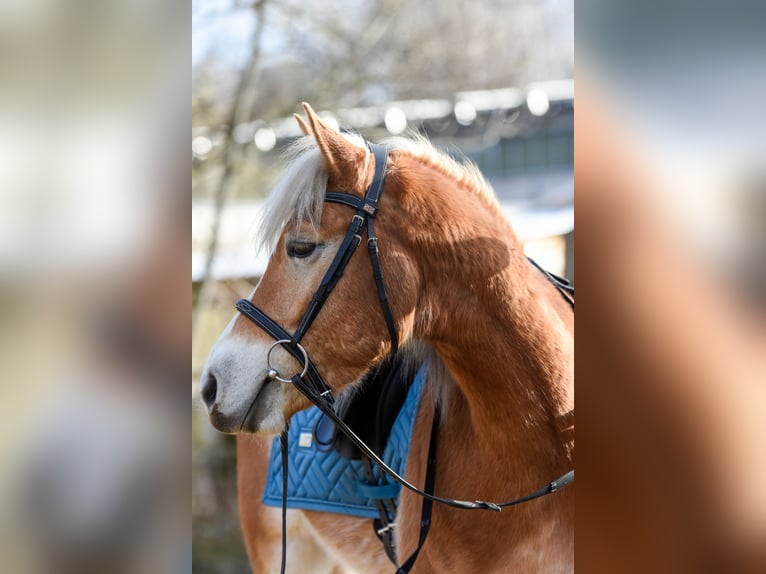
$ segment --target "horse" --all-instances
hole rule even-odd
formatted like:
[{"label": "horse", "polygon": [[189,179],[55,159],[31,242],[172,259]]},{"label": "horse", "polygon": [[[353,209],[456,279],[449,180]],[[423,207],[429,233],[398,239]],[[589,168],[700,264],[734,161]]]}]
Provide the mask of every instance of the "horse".
[{"label": "horse", "polygon": [[[408,482],[424,486],[432,422],[438,415],[434,495],[472,500],[501,500],[523,496],[573,467],[574,448],[573,312],[546,275],[529,264],[489,185],[474,166],[458,164],[421,138],[392,138],[385,141],[387,166],[375,218],[380,253],[375,274],[376,261],[360,252],[347,259],[344,272],[298,345],[305,356],[301,363],[242,313],[235,315],[211,351],[202,376],[201,394],[213,426],[224,433],[281,434],[293,414],[312,405],[308,398],[279,373],[305,372],[310,364],[320,370],[336,397],[348,393],[371,366],[379,363],[400,344],[404,348],[424,346],[436,357],[442,376],[430,376],[431,386],[418,412],[405,475]],[[296,332],[315,291],[346,235],[350,211],[346,205],[324,202],[330,192],[343,191],[362,199],[374,180],[376,159],[360,137],[335,132],[305,104],[308,122],[297,116],[305,137],[297,141],[287,173],[269,197],[260,233],[264,245],[271,253],[265,273],[248,300],[284,328]],[[430,533],[413,571],[421,574],[451,572],[573,572],[574,491],[573,487],[498,513],[472,511],[434,504]],[[364,572],[388,571],[380,553],[369,550],[374,539],[366,534],[354,536],[347,527],[360,520],[306,512],[302,514],[326,545]],[[402,490],[395,534],[398,559],[409,556],[418,546],[422,502],[414,492]],[[249,487],[239,493],[244,525],[248,530],[250,508],[256,508],[258,493]],[[239,457],[240,481],[248,465],[264,463]],[[379,302],[380,279],[383,283],[389,312]],[[369,567],[360,552],[376,557]]]}]

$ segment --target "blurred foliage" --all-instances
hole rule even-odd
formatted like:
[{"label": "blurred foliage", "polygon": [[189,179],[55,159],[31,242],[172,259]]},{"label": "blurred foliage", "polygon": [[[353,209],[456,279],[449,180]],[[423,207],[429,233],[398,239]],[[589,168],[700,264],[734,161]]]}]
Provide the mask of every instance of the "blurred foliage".
[{"label": "blurred foliage", "polygon": [[192,466],[193,480],[193,501],[192,510],[193,532],[192,567],[195,574],[237,574],[249,571],[249,563],[246,556],[239,526],[239,515],[237,505],[236,471],[235,450],[237,445],[233,436],[213,435],[202,410],[193,414]]},{"label": "blurred foliage", "polygon": [[[367,2],[332,0],[319,4],[287,0],[260,0],[253,2],[197,2],[193,10],[198,23],[194,41],[199,43],[201,54],[193,64],[192,111],[194,134],[210,137],[214,147],[204,162],[195,162],[193,179],[196,198],[211,195],[223,183],[219,165],[232,161],[235,183],[229,197],[262,195],[270,186],[273,174],[261,169],[251,144],[234,158],[227,154],[233,116],[240,115],[238,121],[268,120],[291,115],[301,101],[309,101],[317,109],[379,105],[391,100],[448,97],[460,90],[500,88],[543,79],[573,77],[572,6],[571,2],[516,0],[453,1],[375,0]],[[237,44],[215,35],[235,26],[226,22],[236,22],[236,29],[249,26],[250,36]],[[231,112],[240,103],[239,114]],[[252,81],[240,81],[249,74]]]}]

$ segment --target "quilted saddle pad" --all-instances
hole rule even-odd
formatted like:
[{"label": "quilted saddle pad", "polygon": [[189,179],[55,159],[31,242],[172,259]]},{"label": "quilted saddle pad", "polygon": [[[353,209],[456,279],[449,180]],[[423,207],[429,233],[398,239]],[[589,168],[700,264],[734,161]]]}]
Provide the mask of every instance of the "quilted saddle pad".
[{"label": "quilted saddle pad", "polygon": [[[314,428],[322,415],[317,407],[293,415],[288,434],[288,483],[287,504],[288,508],[330,512],[368,518],[378,518],[378,512],[374,504],[375,499],[398,499],[401,486],[388,478],[383,482],[379,469],[373,465],[376,484],[368,484],[361,460],[353,460],[342,457],[335,449],[320,450],[314,439]],[[382,458],[394,470],[400,475],[404,474],[415,418],[428,371],[427,361],[419,369],[410,387],[403,405],[393,424]],[[272,444],[267,481],[262,502],[268,506],[282,507],[282,470],[279,437]]]}]

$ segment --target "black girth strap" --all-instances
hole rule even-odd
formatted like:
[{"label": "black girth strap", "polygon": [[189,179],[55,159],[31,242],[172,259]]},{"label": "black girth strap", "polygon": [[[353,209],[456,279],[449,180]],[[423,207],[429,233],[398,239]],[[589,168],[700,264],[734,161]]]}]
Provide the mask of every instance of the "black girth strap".
[{"label": "black girth strap", "polygon": [[[412,568],[427,538],[431,524],[431,517],[433,505],[433,501],[424,497],[422,500],[420,530],[417,547],[409,557],[397,570],[395,574],[408,574]],[[438,435],[438,429],[440,420],[439,407],[437,406],[434,413],[429,444],[424,491],[430,494],[434,492],[436,469],[436,450]]]},{"label": "black girth strap", "polygon": [[[397,565],[397,559],[394,533],[397,510],[396,500],[391,499],[374,499],[373,502],[379,514],[379,518],[373,519],[373,530],[383,546],[388,557],[394,565]],[[369,459],[362,457],[362,464],[366,480],[368,484],[373,486],[378,484],[375,478],[371,462]],[[381,483],[386,484],[385,477],[381,475]]]},{"label": "black girth strap", "polygon": [[288,480],[288,443],[289,421],[288,421],[285,428],[280,435],[281,459],[282,465],[282,493],[281,532],[282,558],[280,574],[285,574],[286,562],[285,558],[287,547],[286,532],[287,534],[287,502]]}]

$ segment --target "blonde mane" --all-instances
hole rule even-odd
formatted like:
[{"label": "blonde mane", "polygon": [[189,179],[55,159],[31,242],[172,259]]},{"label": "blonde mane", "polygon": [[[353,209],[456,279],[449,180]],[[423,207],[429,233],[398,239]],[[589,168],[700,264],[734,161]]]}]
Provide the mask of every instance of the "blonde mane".
[{"label": "blonde mane", "polygon": [[[291,220],[304,222],[315,228],[321,220],[322,210],[328,182],[328,172],[323,168],[321,154],[314,138],[307,135],[295,141],[284,154],[285,174],[266,200],[259,222],[258,248],[270,255],[276,245],[285,226]],[[385,139],[381,143],[391,150],[403,152],[417,159],[425,165],[454,181],[460,188],[469,190],[500,215],[500,208],[492,188],[482,175],[476,165],[466,158],[462,164],[440,151],[422,135],[413,133],[406,137],[397,136]],[[344,137],[350,142],[366,150],[365,140],[359,134],[343,133]],[[370,161],[371,154],[366,154],[366,161]]]},{"label": "blonde mane", "polygon": [[424,135],[412,133],[406,137],[396,136],[385,139],[380,143],[393,150],[402,151],[419,160],[425,165],[455,182],[461,188],[466,189],[475,194],[489,205],[499,210],[499,206],[493,189],[480,172],[478,166],[465,156],[461,154],[461,162],[457,160],[436,148]]}]

